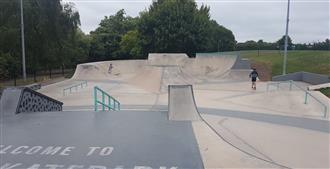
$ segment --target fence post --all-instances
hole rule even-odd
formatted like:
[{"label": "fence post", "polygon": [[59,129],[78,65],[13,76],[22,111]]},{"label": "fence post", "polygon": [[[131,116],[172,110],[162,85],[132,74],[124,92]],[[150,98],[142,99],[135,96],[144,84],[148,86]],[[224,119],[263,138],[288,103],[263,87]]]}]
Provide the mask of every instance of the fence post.
[{"label": "fence post", "polygon": [[111,99],[108,95],[108,109],[110,112],[111,108]]},{"label": "fence post", "polygon": [[105,95],[102,91],[102,111],[105,111],[105,96],[103,95]]},{"label": "fence post", "polygon": [[328,107],[324,106],[324,118],[327,118],[327,108]]},{"label": "fence post", "polygon": [[98,88],[94,87],[94,110],[97,111],[98,111],[97,102],[97,89]]}]

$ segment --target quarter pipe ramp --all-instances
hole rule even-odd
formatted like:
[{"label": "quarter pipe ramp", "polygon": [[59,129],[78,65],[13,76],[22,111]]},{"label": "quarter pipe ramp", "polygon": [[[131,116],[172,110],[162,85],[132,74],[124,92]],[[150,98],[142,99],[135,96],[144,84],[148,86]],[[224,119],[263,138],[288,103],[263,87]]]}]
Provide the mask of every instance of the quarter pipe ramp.
[{"label": "quarter pipe ramp", "polygon": [[169,85],[168,90],[169,90],[168,99],[169,97],[168,106],[169,106],[168,111],[169,120],[180,121],[189,121],[200,120],[199,112],[198,112],[193,93],[192,85]]}]

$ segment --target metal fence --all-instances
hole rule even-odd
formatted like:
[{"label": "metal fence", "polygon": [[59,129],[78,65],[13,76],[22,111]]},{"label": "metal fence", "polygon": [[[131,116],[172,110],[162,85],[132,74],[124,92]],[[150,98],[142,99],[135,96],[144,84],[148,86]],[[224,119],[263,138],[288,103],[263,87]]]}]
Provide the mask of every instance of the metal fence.
[{"label": "metal fence", "polygon": [[267,83],[267,92],[272,91],[277,91],[281,90],[281,91],[285,90],[292,91],[299,91],[304,93],[305,94],[301,97],[304,97],[304,101],[303,104],[308,104],[311,102],[315,102],[319,104],[322,108],[323,117],[326,118],[328,117],[328,108],[327,104],[323,103],[321,100],[314,96],[311,92],[304,88],[296,84],[294,81],[290,80],[288,81],[270,82]]},{"label": "metal fence", "polygon": [[[111,96],[101,89],[99,87],[95,86],[94,89],[94,110],[97,111],[98,111],[98,105],[100,104],[102,108],[102,112],[103,111],[107,110],[105,109],[117,111],[120,110],[120,102],[115,99]],[[99,99],[99,96],[101,96],[101,99]]]}]

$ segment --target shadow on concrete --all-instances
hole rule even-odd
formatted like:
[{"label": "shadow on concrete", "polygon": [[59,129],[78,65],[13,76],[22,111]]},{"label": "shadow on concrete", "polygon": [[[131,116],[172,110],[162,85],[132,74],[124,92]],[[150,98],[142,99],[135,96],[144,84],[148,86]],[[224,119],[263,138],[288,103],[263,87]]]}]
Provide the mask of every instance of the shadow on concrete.
[{"label": "shadow on concrete", "polygon": [[236,118],[261,122],[288,126],[300,128],[317,131],[321,132],[330,133],[330,122],[326,120],[313,119],[300,117],[285,116],[281,115],[270,114],[266,114],[250,112],[237,111],[220,109],[200,108],[199,107],[199,111],[203,113],[208,114],[222,116]]}]

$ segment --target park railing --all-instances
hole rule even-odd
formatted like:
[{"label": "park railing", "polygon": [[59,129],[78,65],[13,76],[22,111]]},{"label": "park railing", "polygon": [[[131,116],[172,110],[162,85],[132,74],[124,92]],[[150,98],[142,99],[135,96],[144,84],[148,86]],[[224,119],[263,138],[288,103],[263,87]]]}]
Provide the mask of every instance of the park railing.
[{"label": "park railing", "polygon": [[63,96],[67,95],[65,94],[70,94],[74,91],[76,91],[77,93],[78,89],[78,88],[82,88],[81,89],[85,87],[87,87],[87,81],[84,81],[78,84],[73,85],[69,87],[63,89]]},{"label": "park railing", "polygon": [[[271,90],[274,90],[274,87],[276,90],[285,89],[289,89],[287,90],[291,91],[293,86],[293,81],[291,80],[289,81],[284,81],[272,82],[268,82],[267,85],[267,92]],[[303,89],[299,86],[297,86],[299,89],[303,90],[305,89]]]},{"label": "park railing", "polygon": [[323,103],[321,100],[314,96],[311,92],[304,88],[298,85],[291,80],[287,81],[269,82],[267,84],[267,92],[275,89],[276,90],[285,90],[294,91],[292,90],[298,91],[302,91],[304,94],[304,104],[308,104],[309,102],[314,101],[318,103],[322,107],[322,111],[324,115],[324,117],[325,119],[328,115],[328,108],[327,104]]},{"label": "park railing", "polygon": [[[97,111],[98,111],[98,106],[101,105],[101,107],[102,111],[109,110],[117,111],[120,110],[120,102],[115,99],[111,96],[101,89],[99,87],[95,86],[94,89],[94,110]],[[99,97],[100,95],[101,99]]]}]

